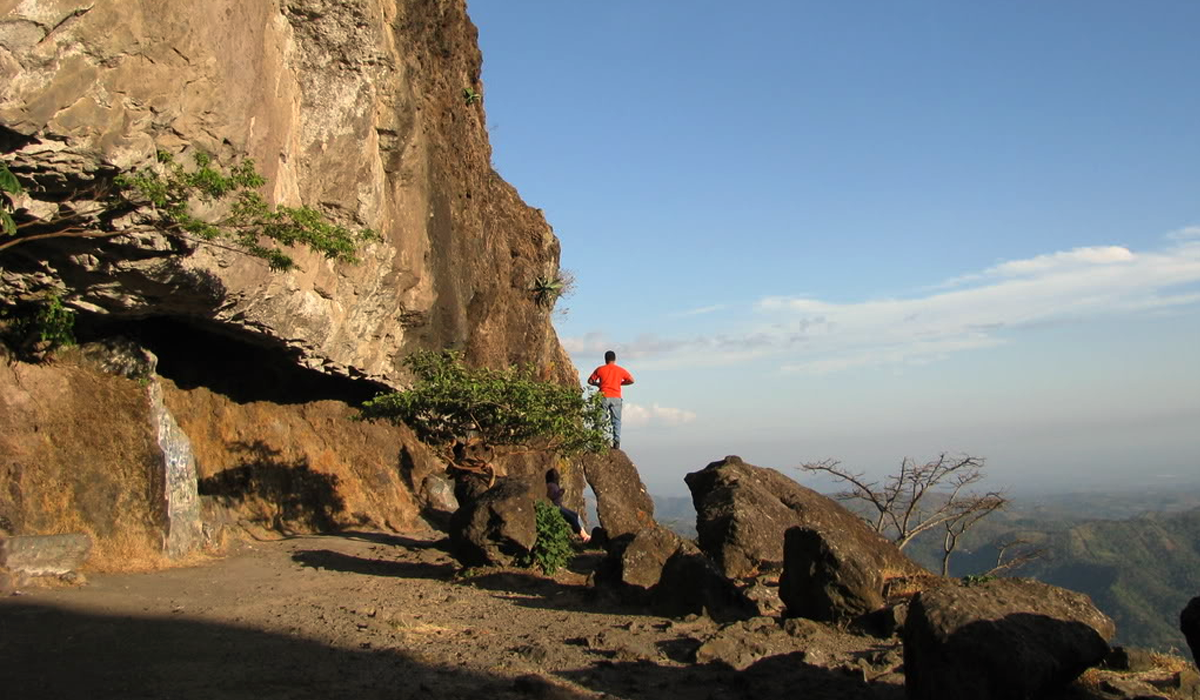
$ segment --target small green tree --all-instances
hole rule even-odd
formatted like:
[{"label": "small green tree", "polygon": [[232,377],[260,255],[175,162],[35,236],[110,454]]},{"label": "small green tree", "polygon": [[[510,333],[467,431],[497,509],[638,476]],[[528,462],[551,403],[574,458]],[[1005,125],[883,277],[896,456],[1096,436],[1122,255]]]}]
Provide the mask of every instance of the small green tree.
[{"label": "small green tree", "polygon": [[535,520],[536,538],[532,549],[522,564],[529,568],[536,566],[545,574],[552,575],[559,569],[567,565],[573,556],[571,541],[572,533],[569,525],[557,507],[543,500],[537,500],[535,504]]},{"label": "small green tree", "polygon": [[[47,219],[28,216],[19,221],[10,214],[14,204],[8,194],[21,193],[20,184],[6,164],[0,172],[0,188],[4,193],[4,213],[0,218],[0,251],[35,240],[51,238],[103,238],[128,233],[153,230],[171,237],[221,247],[263,259],[274,270],[289,270],[297,265],[283,248],[300,244],[331,259],[356,263],[355,250],[364,242],[379,238],[370,228],[354,231],[328,221],[322,214],[308,207],[270,206],[258,191],[266,182],[249,158],[235,162],[227,172],[204,153],[195,154],[193,167],[186,168],[165,151],[159,151],[154,165],[113,176],[110,185],[71,197],[60,203],[56,215]],[[141,222],[132,228],[113,228],[112,219],[134,212],[142,213]],[[196,214],[192,206],[199,202],[225,212],[207,218]],[[80,198],[93,204],[78,209],[72,204]]]},{"label": "small green tree", "polygon": [[385,420],[410,426],[422,441],[434,447],[453,467],[494,476],[491,461],[497,454],[542,451],[560,454],[603,451],[607,444],[607,417],[599,394],[538,379],[531,367],[496,369],[466,367],[459,352],[447,351],[419,351],[403,361],[415,377],[411,390],[382,394],[363,404],[360,418]]}]

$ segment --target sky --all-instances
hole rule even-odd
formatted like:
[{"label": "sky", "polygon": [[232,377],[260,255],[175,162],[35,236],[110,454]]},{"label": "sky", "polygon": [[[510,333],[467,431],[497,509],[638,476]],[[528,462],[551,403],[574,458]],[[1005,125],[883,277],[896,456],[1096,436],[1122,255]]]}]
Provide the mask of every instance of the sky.
[{"label": "sky", "polygon": [[1018,493],[1200,484],[1200,31],[1200,4],[1190,0],[939,1],[846,0],[667,1],[468,0],[483,53],[483,96],[494,166],[550,222],[562,244],[562,267],[574,274],[575,291],[560,302],[555,328],[584,378],[612,348],[637,382],[625,390],[623,444],[653,494],[685,495],[684,475],[732,453],[820,488],[798,465],[829,459],[876,477],[891,473],[904,457],[925,461],[945,452],[985,457],[989,484]]}]

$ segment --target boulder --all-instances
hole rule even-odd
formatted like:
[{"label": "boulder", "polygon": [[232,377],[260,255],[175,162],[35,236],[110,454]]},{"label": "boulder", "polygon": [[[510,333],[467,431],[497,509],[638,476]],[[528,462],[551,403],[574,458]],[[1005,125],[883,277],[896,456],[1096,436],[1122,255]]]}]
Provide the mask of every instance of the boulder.
[{"label": "boulder", "polygon": [[821,531],[807,527],[794,527],[787,530],[784,539],[784,569],[780,581],[780,596],[786,607],[786,615],[839,624],[843,624],[884,607],[884,588],[890,561],[896,553],[893,545],[866,528],[852,528],[842,532]]},{"label": "boulder", "polygon": [[647,528],[658,526],[653,516],[654,510],[653,501],[642,482],[635,466],[623,451],[611,450],[602,455],[589,454],[582,458],[584,473],[596,496],[598,518],[609,538],[614,541]]},{"label": "boulder", "polygon": [[19,576],[61,576],[75,573],[85,562],[92,547],[91,538],[85,533],[51,535],[29,535],[0,538],[0,568]]},{"label": "boulder", "polygon": [[1031,580],[999,579],[977,584],[949,584],[917,593],[911,604],[902,636],[903,640],[907,696],[912,700],[968,698],[975,700],[1022,699],[1041,696],[1074,680],[1083,670],[1102,661],[1108,652],[1107,641],[1115,635],[1115,624],[1095,607],[1088,596]]},{"label": "boulder", "polygon": [[858,517],[831,499],[801,485],[777,471],[748,464],[736,456],[729,456],[685,477],[697,512],[698,544],[718,565],[726,576],[737,578],[751,576],[765,569],[777,569],[784,565],[784,532],[789,528],[799,526],[817,531],[835,543],[845,540],[853,541],[855,550],[870,550],[885,575],[903,575],[922,571],[887,540],[873,531]]},{"label": "boulder", "polygon": [[1180,615],[1180,627],[1191,650],[1194,662],[1200,667],[1200,595],[1191,599]]},{"label": "boulder", "polygon": [[637,597],[646,593],[659,582],[667,561],[688,544],[680,537],[664,527],[654,524],[638,531],[610,540],[605,557],[597,568],[595,582],[599,586],[618,589],[623,593]]},{"label": "boulder", "polygon": [[451,553],[463,566],[512,566],[531,551],[536,538],[534,496],[532,489],[525,481],[509,478],[499,478],[493,486],[473,499],[462,502],[452,519],[450,529]]},{"label": "boulder", "polygon": [[737,585],[722,574],[710,560],[692,546],[688,545],[677,550],[663,565],[658,583],[652,589],[652,603],[656,614],[669,617],[683,617],[691,614],[706,615],[717,622],[727,622],[747,619],[757,616],[760,608]]}]

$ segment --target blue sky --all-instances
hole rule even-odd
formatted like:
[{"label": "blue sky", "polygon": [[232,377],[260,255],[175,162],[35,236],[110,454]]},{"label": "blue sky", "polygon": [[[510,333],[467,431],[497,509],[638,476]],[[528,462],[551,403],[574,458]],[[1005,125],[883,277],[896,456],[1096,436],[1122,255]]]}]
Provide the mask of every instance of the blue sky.
[{"label": "blue sky", "polygon": [[729,453],[792,474],[799,463],[831,458],[872,474],[888,473],[902,457],[929,458],[944,450],[986,456],[992,481],[1018,491],[1200,482],[1200,50],[1200,4],[1189,0],[966,3],[923,1],[604,2],[470,0],[484,56],[484,100],[495,168],[554,226],[577,287],[555,325],[585,376],[611,347],[638,381],[626,390],[625,447],[654,493],[684,494],[683,475]]}]

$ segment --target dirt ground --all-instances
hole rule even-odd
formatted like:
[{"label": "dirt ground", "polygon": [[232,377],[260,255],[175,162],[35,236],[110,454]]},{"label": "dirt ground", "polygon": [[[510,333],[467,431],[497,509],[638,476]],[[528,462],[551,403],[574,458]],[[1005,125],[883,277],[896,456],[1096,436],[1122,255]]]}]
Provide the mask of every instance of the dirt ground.
[{"label": "dirt ground", "polygon": [[[439,532],[404,534],[350,533],[241,544],[228,556],[193,567],[138,574],[93,575],[84,587],[30,588],[0,599],[0,690],[9,698],[148,698],[264,700],[270,698],[600,698],[902,698],[902,677],[872,678],[867,659],[897,652],[884,641],[824,631],[820,649],[804,650],[804,635],[796,636],[794,647],[737,672],[723,663],[695,663],[697,650],[719,627],[703,617],[676,620],[644,615],[587,587],[586,576],[599,554],[581,553],[571,568],[552,579],[517,570],[460,572]],[[759,619],[757,625],[778,626],[778,620]]]}]

